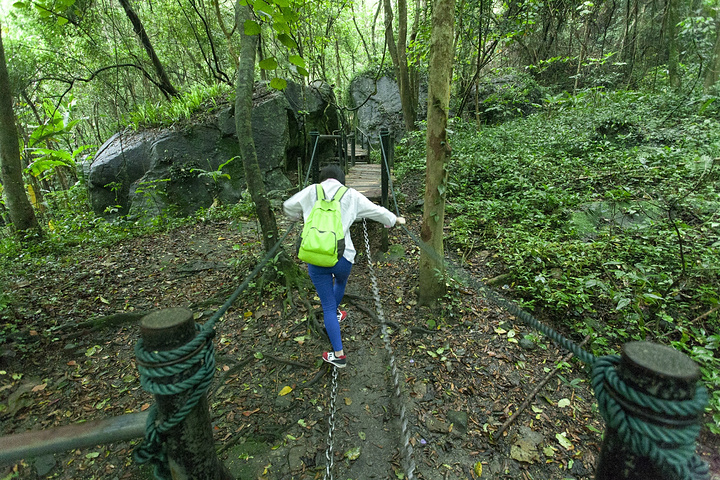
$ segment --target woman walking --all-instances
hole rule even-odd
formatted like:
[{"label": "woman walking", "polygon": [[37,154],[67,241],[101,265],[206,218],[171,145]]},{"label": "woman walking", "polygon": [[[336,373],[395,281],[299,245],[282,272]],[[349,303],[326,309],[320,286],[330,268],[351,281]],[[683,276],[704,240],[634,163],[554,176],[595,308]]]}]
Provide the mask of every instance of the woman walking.
[{"label": "woman walking", "polygon": [[[347,313],[339,309],[356,254],[349,230],[356,219],[366,218],[382,223],[388,228],[405,222],[404,217],[398,217],[384,207],[376,205],[355,189],[348,188],[340,200],[340,209],[345,241],[344,252],[335,265],[328,268],[308,263],[308,271],[322,305],[325,328],[332,345],[333,351],[324,352],[322,356],[323,360],[339,368],[345,368],[347,361],[343,347],[339,323],[346,318]],[[284,202],[284,212],[290,219],[307,221],[318,197],[316,185],[310,185]],[[323,168],[320,173],[320,183],[326,199],[331,199],[345,183],[345,174],[338,165],[330,165]]]}]

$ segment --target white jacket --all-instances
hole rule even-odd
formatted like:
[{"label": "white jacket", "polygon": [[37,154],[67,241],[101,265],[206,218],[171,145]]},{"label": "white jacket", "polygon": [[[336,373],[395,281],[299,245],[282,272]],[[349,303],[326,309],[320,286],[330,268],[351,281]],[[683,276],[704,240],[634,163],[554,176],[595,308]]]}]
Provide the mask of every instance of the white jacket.
[{"label": "white jacket", "polygon": [[[382,223],[387,227],[394,227],[397,218],[394,214],[385,208],[375,204],[358,191],[350,187],[340,201],[342,225],[344,229],[345,243],[344,257],[353,264],[356,255],[356,251],[349,232],[350,226],[358,219],[367,218]],[[283,204],[284,213],[289,218],[296,221],[302,219],[306,221],[317,199],[315,184],[312,184],[294,195]],[[342,185],[338,180],[330,178],[321,183],[327,199],[331,199]]]}]

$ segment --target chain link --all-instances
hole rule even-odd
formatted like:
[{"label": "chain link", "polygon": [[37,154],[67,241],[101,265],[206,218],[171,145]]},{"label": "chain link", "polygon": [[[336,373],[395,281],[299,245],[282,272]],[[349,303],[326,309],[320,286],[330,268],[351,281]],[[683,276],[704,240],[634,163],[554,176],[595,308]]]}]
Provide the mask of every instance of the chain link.
[{"label": "chain link", "polygon": [[337,388],[338,368],[333,366],[332,370],[331,393],[329,411],[330,412],[328,421],[329,427],[327,442],[326,459],[326,469],[324,477],[324,480],[333,480],[332,471],[334,463],[333,444],[333,436],[335,425],[336,402],[337,392]]},{"label": "chain link", "polygon": [[413,448],[410,442],[410,435],[407,416],[401,393],[401,385],[399,372],[396,366],[396,362],[393,350],[390,341],[390,337],[380,296],[377,279],[374,271],[374,267],[372,261],[366,220],[363,218],[363,223],[364,237],[371,282],[377,313],[382,325],[382,336],[384,341],[384,345],[389,355],[393,383],[399,406],[401,433],[401,453],[403,466],[408,480],[414,480],[414,471],[416,466],[413,457]]}]

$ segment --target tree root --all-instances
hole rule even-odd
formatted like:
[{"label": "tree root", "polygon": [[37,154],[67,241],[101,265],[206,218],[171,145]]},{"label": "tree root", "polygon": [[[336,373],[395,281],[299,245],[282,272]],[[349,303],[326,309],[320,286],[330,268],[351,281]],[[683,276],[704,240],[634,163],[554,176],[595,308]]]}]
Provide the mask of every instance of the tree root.
[{"label": "tree root", "polygon": [[223,385],[228,377],[240,371],[241,370],[252,361],[254,360],[254,356],[249,356],[242,360],[236,365],[232,367],[221,375],[217,379],[213,388],[209,390],[207,396],[209,397],[213,395],[218,389],[222,385]]},{"label": "tree root", "polygon": [[410,331],[414,333],[429,334],[434,334],[437,332],[421,327],[409,327]]},{"label": "tree root", "polygon": [[328,369],[326,368],[321,367],[317,373],[316,373],[315,377],[310,380],[307,382],[299,386],[302,388],[308,388],[312,386],[320,380],[328,371]]},{"label": "tree root", "polygon": [[[558,364],[536,387],[528,396],[511,417],[503,423],[503,425],[492,435],[493,439],[498,440],[504,432],[517,418],[522,411],[527,408],[534,398],[539,392],[549,381],[553,377],[557,374],[562,367],[562,363],[567,363],[575,355],[571,352],[561,360]],[[591,337],[588,334],[579,345],[581,347],[585,345]]]},{"label": "tree root", "polygon": [[[375,312],[369,308],[359,303],[355,302],[354,298],[350,298],[351,303],[357,308],[366,314],[371,318],[377,323],[381,325],[383,323]],[[392,321],[385,319],[385,324],[393,328],[393,329],[400,330],[400,325]]]},{"label": "tree root", "polygon": [[62,336],[63,340],[70,340],[94,331],[109,327],[113,327],[125,324],[139,321],[142,317],[146,315],[146,312],[122,312],[96,318],[75,324],[67,324],[62,326],[59,330],[75,330]]},{"label": "tree root", "polygon": [[279,363],[295,366],[300,367],[307,369],[311,369],[312,367],[308,365],[290,360],[285,359],[271,355],[267,354],[264,354],[265,357],[275,361]]}]

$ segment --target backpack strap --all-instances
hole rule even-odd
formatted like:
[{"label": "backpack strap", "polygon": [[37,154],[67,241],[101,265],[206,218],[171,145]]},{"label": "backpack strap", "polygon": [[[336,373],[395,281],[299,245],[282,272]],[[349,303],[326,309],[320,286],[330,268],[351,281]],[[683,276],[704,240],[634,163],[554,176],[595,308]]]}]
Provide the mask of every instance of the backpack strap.
[{"label": "backpack strap", "polygon": [[323,188],[319,182],[317,185],[316,183],[316,190],[317,200],[324,200],[325,198],[325,193]]},{"label": "backpack strap", "polygon": [[349,188],[345,186],[341,186],[336,192],[332,200],[338,199],[336,201],[340,202]]}]

